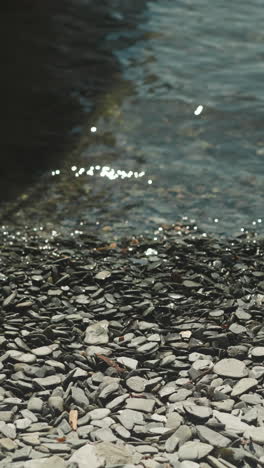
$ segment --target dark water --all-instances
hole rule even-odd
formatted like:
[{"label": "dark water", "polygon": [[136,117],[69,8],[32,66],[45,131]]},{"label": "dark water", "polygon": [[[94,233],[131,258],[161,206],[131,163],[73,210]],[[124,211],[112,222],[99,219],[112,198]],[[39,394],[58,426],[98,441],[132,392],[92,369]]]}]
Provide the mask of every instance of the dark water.
[{"label": "dark water", "polygon": [[[3,201],[14,197],[30,184],[46,170],[61,164],[69,150],[73,148],[79,138],[81,124],[95,107],[96,98],[110,88],[121,72],[118,60],[103,46],[108,31],[114,30],[121,22],[114,17],[118,12],[119,2],[83,0],[14,0],[10,2],[2,2],[0,9],[0,46],[1,66],[0,81],[1,127],[0,150],[1,157],[0,174],[0,195]],[[125,20],[120,28],[129,28]],[[126,11],[126,1],[123,9]]]},{"label": "dark water", "polygon": [[[92,22],[88,14],[93,2],[69,2],[65,21],[61,11],[50,14],[53,26],[48,45],[54,40],[54,57],[63,56],[62,63],[43,61],[45,70],[50,70],[55,83],[47,92],[59,100],[58,109],[49,107],[47,117],[51,124],[50,136],[42,146],[36,143],[35,152],[41,150],[47,159],[52,150],[53,165],[49,163],[50,172],[37,184],[32,186],[32,193],[13,218],[27,221],[27,215],[37,223],[52,222],[54,227],[74,230],[98,225],[117,234],[127,232],[138,233],[162,223],[171,223],[185,216],[196,221],[204,230],[230,235],[250,226],[262,232],[263,200],[264,196],[263,175],[264,142],[263,129],[264,98],[263,87],[263,24],[264,14],[262,1],[254,0],[250,4],[243,0],[235,4],[222,0],[208,4],[208,0],[186,1],[161,0],[153,2],[105,2],[99,9],[95,8]],[[6,135],[13,135],[7,140],[6,149],[24,142],[12,116]],[[72,128],[76,130],[77,138],[68,149],[61,141],[66,142]],[[38,115],[39,103],[34,101],[36,106],[31,109],[32,121]],[[23,87],[17,91],[18,101],[25,95]],[[32,72],[34,82],[39,83],[39,75]],[[83,58],[86,53],[89,66],[85,68]],[[91,43],[91,24],[95,38]],[[12,102],[14,116],[17,102]],[[25,61],[22,50],[21,63]]]}]

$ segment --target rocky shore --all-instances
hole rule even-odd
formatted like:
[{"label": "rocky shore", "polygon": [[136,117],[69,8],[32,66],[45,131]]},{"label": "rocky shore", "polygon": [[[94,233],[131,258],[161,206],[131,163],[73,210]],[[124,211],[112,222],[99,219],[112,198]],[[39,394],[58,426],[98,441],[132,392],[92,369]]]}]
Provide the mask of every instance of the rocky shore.
[{"label": "rocky shore", "polygon": [[56,237],[51,241],[27,231],[17,234],[1,229],[0,283],[0,468],[34,468],[43,467],[64,468],[122,468],[244,468],[264,466],[264,327],[263,323],[264,291],[264,240],[253,235],[230,239],[208,237],[181,224],[160,228],[155,240],[142,237],[106,242],[84,232],[76,238]]}]

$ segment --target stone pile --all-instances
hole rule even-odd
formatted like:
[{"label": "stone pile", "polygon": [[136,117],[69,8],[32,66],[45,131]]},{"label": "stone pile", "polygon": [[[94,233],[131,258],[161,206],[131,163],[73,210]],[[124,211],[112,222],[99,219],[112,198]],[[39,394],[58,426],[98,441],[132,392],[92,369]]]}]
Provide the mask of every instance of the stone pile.
[{"label": "stone pile", "polygon": [[162,230],[158,239],[134,238],[107,244],[85,234],[76,239],[57,238],[52,243],[28,234],[23,238],[5,234],[1,237],[0,295],[0,467],[98,468],[102,467],[153,468],[227,468],[264,466],[264,332],[263,315],[264,293],[264,242],[260,239],[239,238],[231,240],[208,239],[180,225]]}]

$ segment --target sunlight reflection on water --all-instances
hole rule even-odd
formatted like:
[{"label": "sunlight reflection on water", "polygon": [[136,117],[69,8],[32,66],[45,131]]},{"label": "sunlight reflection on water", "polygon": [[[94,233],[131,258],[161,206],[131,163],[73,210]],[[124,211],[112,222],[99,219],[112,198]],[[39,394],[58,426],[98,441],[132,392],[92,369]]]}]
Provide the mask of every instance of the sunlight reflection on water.
[{"label": "sunlight reflection on water", "polygon": [[89,225],[98,223],[122,234],[122,229],[138,232],[186,217],[193,218],[203,231],[224,234],[242,233],[249,229],[263,230],[262,216],[264,195],[263,172],[264,141],[263,134],[263,35],[262,6],[258,0],[253,0],[249,9],[246,0],[234,6],[227,0],[212,3],[208,10],[208,0],[198,0],[194,2],[173,2],[169,0],[149,1],[143,20],[127,31],[122,28],[107,32],[107,48],[112,51],[120,64],[121,74],[111,92],[103,96],[101,105],[81,136],[80,152],[61,167],[55,165],[51,172],[52,184],[48,201],[52,206],[49,213],[59,213],[58,219],[71,228],[81,221]]}]

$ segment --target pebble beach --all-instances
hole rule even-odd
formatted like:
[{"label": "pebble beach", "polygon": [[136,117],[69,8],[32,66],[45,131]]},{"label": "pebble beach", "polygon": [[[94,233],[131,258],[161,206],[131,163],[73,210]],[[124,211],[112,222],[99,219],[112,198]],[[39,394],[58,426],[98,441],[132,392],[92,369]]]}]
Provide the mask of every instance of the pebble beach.
[{"label": "pebble beach", "polygon": [[181,223],[163,227],[157,240],[141,236],[107,242],[85,232],[77,238],[58,237],[50,241],[27,230],[18,237],[7,231],[1,231],[0,296],[0,467],[5,468],[36,468],[40,467],[69,468],[215,468],[264,467],[264,401],[263,397],[264,355],[263,305],[264,301],[263,240],[253,234],[244,234],[232,239],[220,239],[204,235]]}]

